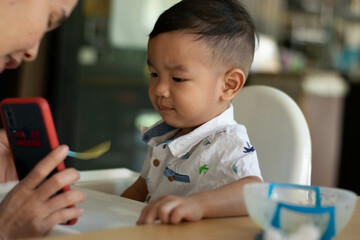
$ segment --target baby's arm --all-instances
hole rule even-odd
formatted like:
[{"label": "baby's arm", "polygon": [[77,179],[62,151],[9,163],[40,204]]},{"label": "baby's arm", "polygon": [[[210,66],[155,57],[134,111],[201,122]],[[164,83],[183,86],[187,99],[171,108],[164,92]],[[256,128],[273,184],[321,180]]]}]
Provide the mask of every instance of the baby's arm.
[{"label": "baby's arm", "polygon": [[205,191],[182,197],[176,196],[165,196],[160,198],[146,206],[143,210],[137,224],[149,224],[158,219],[163,223],[176,224],[183,220],[192,221],[196,221],[205,218],[240,216],[247,215],[243,194],[243,186],[248,183],[255,182],[263,182],[260,178],[253,176],[249,176],[210,191]]},{"label": "baby's arm", "polygon": [[148,193],[147,186],[145,179],[140,176],[132,185],[121,194],[121,196],[127,198],[139,201],[144,202]]}]

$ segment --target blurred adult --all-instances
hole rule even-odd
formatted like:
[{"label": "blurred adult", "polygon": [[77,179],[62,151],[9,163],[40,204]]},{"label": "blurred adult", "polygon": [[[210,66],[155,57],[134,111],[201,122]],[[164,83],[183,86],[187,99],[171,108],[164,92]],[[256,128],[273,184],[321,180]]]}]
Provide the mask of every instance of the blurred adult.
[{"label": "blurred adult", "polygon": [[[60,189],[79,179],[79,173],[74,169],[67,169],[54,175],[48,179],[45,179],[57,165],[66,158],[69,148],[63,145],[53,151],[38,163],[35,168],[6,195],[0,205],[0,239],[12,239],[45,235],[56,225],[71,219],[80,217],[84,211],[76,207],[67,209],[68,206],[85,200],[86,196],[82,191],[74,190],[55,195]],[[40,41],[45,33],[58,27],[63,21],[67,19],[77,4],[77,0],[0,0],[0,73],[7,69],[17,68],[24,61],[33,61],[37,56]],[[5,182],[16,180],[17,176],[5,131],[0,128],[0,182]]]}]

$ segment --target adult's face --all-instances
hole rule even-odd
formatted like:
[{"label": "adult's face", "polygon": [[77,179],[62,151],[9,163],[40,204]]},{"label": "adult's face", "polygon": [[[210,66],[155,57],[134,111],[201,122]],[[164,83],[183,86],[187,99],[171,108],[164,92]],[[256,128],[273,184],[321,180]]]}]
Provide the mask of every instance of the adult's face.
[{"label": "adult's face", "polygon": [[10,69],[18,67],[22,61],[31,61],[35,59],[37,55],[40,42],[44,34],[60,25],[72,12],[78,0],[0,0],[0,73],[5,69]]}]

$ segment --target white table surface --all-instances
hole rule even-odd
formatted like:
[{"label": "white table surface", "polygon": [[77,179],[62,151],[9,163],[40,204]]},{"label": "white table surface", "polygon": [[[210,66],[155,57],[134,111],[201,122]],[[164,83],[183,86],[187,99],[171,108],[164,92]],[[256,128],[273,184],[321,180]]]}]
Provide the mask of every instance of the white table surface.
[{"label": "white table surface", "polygon": [[[109,229],[123,227],[135,226],[135,224],[139,217],[142,209],[146,204],[114,195],[75,186],[70,186],[74,189],[79,189],[83,191],[87,194],[87,200],[84,202],[76,204],[85,210],[84,214],[75,225],[71,226],[60,225],[55,227],[48,235],[57,235],[81,233],[91,231]],[[0,184],[0,201],[4,198],[6,194],[16,183]]]}]

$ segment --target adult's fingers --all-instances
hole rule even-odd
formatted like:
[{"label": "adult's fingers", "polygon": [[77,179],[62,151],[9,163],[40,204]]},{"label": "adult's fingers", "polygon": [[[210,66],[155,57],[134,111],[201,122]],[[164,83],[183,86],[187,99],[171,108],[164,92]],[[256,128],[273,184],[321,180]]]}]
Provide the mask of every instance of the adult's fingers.
[{"label": "adult's fingers", "polygon": [[71,207],[73,208],[65,208],[57,211],[48,216],[44,221],[50,230],[53,226],[63,223],[64,223],[72,219],[78,218],[82,216],[84,212],[84,209],[75,207]]},{"label": "adult's fingers", "polygon": [[72,219],[80,217],[83,213],[82,209],[75,207],[69,207],[70,205],[74,205],[80,201],[84,201],[86,197],[84,193],[79,190],[70,190],[72,191],[67,191],[51,198],[46,201],[42,201],[34,198],[29,200],[33,202],[26,203],[24,207],[20,209],[21,213],[21,221],[19,224],[19,219],[15,219],[15,222],[18,222],[20,227],[29,229],[34,233],[30,235],[42,235],[49,231],[54,226]]},{"label": "adult's fingers", "polygon": [[68,207],[70,206],[86,200],[86,194],[79,190],[71,190],[55,196],[48,201],[47,206],[49,212],[52,212],[43,221],[50,226],[65,222],[74,218],[77,218],[83,215],[84,210],[75,206],[73,207]]},{"label": "adult's fingers", "polygon": [[25,187],[29,189],[34,189],[50,174],[52,170],[54,170],[59,163],[65,159],[67,155],[69,150],[68,146],[64,145],[62,145],[54,150],[38,163],[32,171],[22,180],[20,184]]},{"label": "adult's fingers", "polygon": [[80,178],[80,175],[78,171],[72,168],[69,168],[57,173],[53,175],[48,179],[43,182],[36,190],[36,195],[37,193],[38,198],[44,201],[46,200],[53,195],[63,188],[71,184]]},{"label": "adult's fingers", "polygon": [[20,223],[21,230],[13,231],[10,236],[8,233],[9,239],[15,239],[22,238],[30,236],[42,236],[47,234],[54,226],[59,224],[64,223],[72,219],[81,217],[85,211],[83,209],[74,207],[75,208],[66,208],[52,213],[48,215],[44,218],[35,217],[28,221]]},{"label": "adult's fingers", "polygon": [[0,183],[10,181],[17,180],[18,178],[15,167],[14,163],[9,144],[5,131],[2,129],[0,129],[0,179]]},{"label": "adult's fingers", "polygon": [[70,190],[57,195],[53,197],[47,201],[46,206],[48,212],[54,212],[78,203],[86,200],[86,195],[83,191],[79,190]]},{"label": "adult's fingers", "polygon": [[9,143],[7,138],[6,133],[4,129],[0,129],[0,143],[5,146],[5,147],[10,148]]}]

